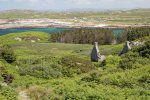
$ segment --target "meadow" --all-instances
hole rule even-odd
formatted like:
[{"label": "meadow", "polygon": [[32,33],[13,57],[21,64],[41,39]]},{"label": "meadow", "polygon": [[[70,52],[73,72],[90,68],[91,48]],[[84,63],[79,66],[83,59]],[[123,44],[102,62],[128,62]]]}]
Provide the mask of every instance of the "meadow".
[{"label": "meadow", "polygon": [[[50,37],[48,33],[40,32],[24,32],[20,33],[16,33],[0,36],[0,44],[1,48],[0,51],[2,52],[5,50],[12,53],[8,53],[9,57],[15,57],[16,59],[11,63],[7,62],[11,59],[3,59],[6,57],[0,57],[0,75],[8,75],[13,77],[13,82],[8,81],[8,83],[3,83],[4,79],[0,76],[0,99],[3,100],[135,100],[133,99],[142,100],[150,100],[150,70],[149,49],[150,51],[149,41],[142,46],[136,48],[126,54],[122,56],[118,56],[123,47],[123,43],[119,44],[109,45],[99,45],[100,53],[106,56],[106,60],[103,62],[91,62],[90,58],[90,54],[93,47],[93,44],[81,44],[59,43],[53,43],[48,41],[49,37]],[[149,35],[143,38],[148,38],[149,40]],[[15,39],[19,37],[21,41]],[[34,39],[34,42],[30,41]]]}]

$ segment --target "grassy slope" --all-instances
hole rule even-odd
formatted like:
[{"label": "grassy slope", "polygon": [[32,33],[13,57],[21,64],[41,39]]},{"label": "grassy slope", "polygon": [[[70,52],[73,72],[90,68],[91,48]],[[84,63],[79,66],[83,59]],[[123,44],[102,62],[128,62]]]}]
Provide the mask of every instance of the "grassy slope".
[{"label": "grassy slope", "polygon": [[[90,82],[81,82],[80,84],[81,78],[86,76],[86,74],[83,74],[79,76],[78,75],[72,78],[64,78],[45,80],[47,79],[41,79],[29,76],[21,76],[18,74],[18,70],[15,66],[17,65],[10,65],[3,61],[0,62],[1,65],[6,66],[9,71],[9,72],[14,74],[15,78],[14,82],[9,85],[19,92],[23,90],[27,91],[27,93],[29,93],[32,98],[40,96],[41,95],[37,93],[46,93],[46,90],[53,98],[61,98],[59,99],[66,98],[79,99],[83,100],[87,97],[91,98],[96,99],[96,97],[103,99],[110,99],[119,100],[132,99],[130,100],[137,99],[146,100],[150,97],[150,93],[148,84],[143,85],[138,83],[138,79],[145,75],[149,73],[150,69],[150,65],[146,65],[141,68],[124,71],[121,71],[115,72],[116,66],[117,65],[120,58],[116,55],[122,48],[122,45],[111,45],[106,46],[100,46],[100,52],[103,54],[110,55],[112,54],[114,56],[108,56],[106,57],[110,59],[110,63],[106,69],[99,68],[95,69],[100,72],[103,76],[99,77],[101,81],[97,85],[96,81]],[[17,59],[37,59],[41,57],[55,57],[56,61],[60,59],[62,57],[71,55],[75,55],[81,58],[88,59],[89,59],[89,54],[92,48],[92,45],[69,44],[53,43],[45,43],[48,35],[44,33],[43,34],[39,33],[33,33],[29,32],[29,33],[24,32],[26,33],[9,34],[4,36],[0,36],[0,43],[11,43],[14,49],[17,56]],[[16,37],[27,35],[28,34],[39,37],[43,39],[42,43],[38,43],[20,42],[12,40]],[[129,84],[127,83],[129,82],[133,82],[134,86],[131,88],[121,88],[114,84]],[[109,68],[109,66],[113,66],[113,68]],[[113,85],[112,83],[113,81],[114,83]],[[27,65],[30,66],[32,65]]]},{"label": "grassy slope", "polygon": [[[13,44],[18,42],[18,40],[15,40],[15,38],[20,37],[32,37],[41,39],[41,42],[46,42],[48,39],[48,33],[40,32],[24,32],[20,33],[13,33],[1,36],[0,37],[0,44]],[[21,41],[24,42],[26,41]]]}]

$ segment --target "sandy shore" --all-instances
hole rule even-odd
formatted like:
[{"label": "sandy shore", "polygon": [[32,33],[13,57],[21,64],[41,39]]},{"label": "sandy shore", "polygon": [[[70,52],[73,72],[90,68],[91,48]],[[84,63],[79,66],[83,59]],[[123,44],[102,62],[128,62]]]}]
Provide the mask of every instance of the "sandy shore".
[{"label": "sandy shore", "polygon": [[111,28],[120,28],[135,27],[150,26],[150,25],[144,25],[140,24],[136,25],[116,25],[112,24],[114,25],[108,24],[96,24],[88,22],[80,22],[76,23],[70,22],[72,21],[70,18],[70,21],[67,21],[60,19],[48,19],[44,18],[46,19],[10,19],[12,20],[6,19],[0,19],[0,27],[1,29],[12,28],[22,28],[26,27],[31,28],[29,27],[33,28],[31,27],[37,28],[42,27],[40,28],[45,27],[68,27],[66,28],[72,27],[76,28],[83,27],[96,27]]}]

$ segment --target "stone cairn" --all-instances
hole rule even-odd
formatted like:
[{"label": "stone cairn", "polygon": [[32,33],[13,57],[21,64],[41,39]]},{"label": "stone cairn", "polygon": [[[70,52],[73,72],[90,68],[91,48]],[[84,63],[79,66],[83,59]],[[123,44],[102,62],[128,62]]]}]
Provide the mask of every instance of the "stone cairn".
[{"label": "stone cairn", "polygon": [[122,50],[119,55],[125,54],[126,53],[130,50],[132,49],[130,45],[130,42],[128,41],[126,41],[124,46]]},{"label": "stone cairn", "polygon": [[96,62],[105,60],[105,56],[101,55],[100,54],[98,47],[98,42],[94,42],[94,46],[91,53],[91,61],[95,61]]}]

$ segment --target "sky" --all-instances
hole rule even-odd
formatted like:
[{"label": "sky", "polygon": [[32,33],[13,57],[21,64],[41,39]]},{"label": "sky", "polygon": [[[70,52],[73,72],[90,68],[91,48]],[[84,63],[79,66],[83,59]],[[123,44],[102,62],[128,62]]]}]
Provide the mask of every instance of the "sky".
[{"label": "sky", "polygon": [[0,10],[20,9],[43,10],[66,10],[73,9],[71,10],[80,9],[91,9],[104,10],[127,9],[144,8],[150,8],[150,0],[0,0]]}]

